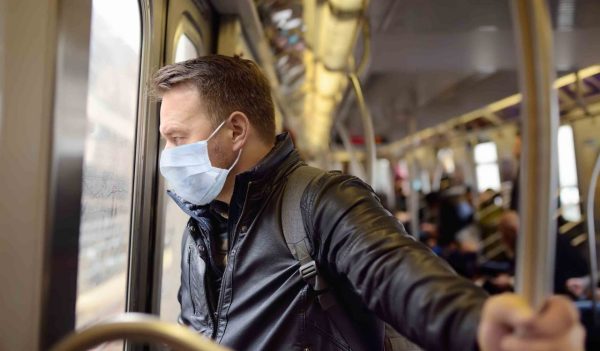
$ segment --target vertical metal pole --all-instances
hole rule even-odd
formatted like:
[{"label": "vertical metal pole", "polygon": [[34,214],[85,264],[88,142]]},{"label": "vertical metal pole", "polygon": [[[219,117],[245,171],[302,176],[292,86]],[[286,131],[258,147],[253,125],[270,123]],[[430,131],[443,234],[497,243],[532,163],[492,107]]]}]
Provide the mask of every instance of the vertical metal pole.
[{"label": "vertical metal pole", "polygon": [[599,322],[597,310],[597,297],[595,292],[598,282],[598,268],[597,257],[596,242],[595,219],[594,206],[597,180],[600,173],[600,153],[599,153],[596,160],[592,173],[588,190],[586,205],[586,210],[588,234],[588,244],[590,259],[590,287],[592,294],[592,305],[593,321],[596,326]]},{"label": "vertical metal pole", "polygon": [[516,290],[533,306],[539,305],[547,295],[552,292],[556,237],[556,221],[554,215],[556,211],[557,171],[557,129],[559,118],[557,94],[552,85],[555,79],[552,42],[552,29],[549,9],[546,0],[511,0],[520,62],[520,79],[523,98],[521,113],[523,140],[520,180],[520,224],[517,252]]},{"label": "vertical metal pole", "polygon": [[476,165],[474,157],[474,146],[476,142],[475,140],[467,140],[467,142],[464,146],[466,155],[467,155],[465,159],[467,167],[466,173],[468,173],[469,180],[468,184],[472,185],[471,186],[471,191],[473,198],[473,202],[477,208],[479,201],[479,189],[478,182],[477,178]]},{"label": "vertical metal pole", "polygon": [[[410,224],[410,232],[415,238],[420,239],[419,206],[419,195],[415,186],[415,182],[421,178],[421,168],[414,148],[417,144],[416,130],[417,126],[416,116],[413,112],[408,119],[408,129],[411,140],[411,151],[409,155],[408,160],[410,187],[409,202]],[[416,96],[414,96],[414,100],[417,101]],[[424,189],[421,184],[421,189]]]},{"label": "vertical metal pole", "polygon": [[375,140],[372,118],[364,97],[358,76],[353,71],[349,74],[349,78],[353,87],[360,109],[362,122],[364,131],[364,137],[366,149],[367,183],[372,184],[375,178],[376,169],[375,168],[376,159]]},{"label": "vertical metal pole", "polygon": [[415,154],[413,153],[408,157],[409,165],[409,176],[410,188],[409,201],[410,223],[410,234],[416,238],[420,240],[419,221],[419,195],[415,186],[415,182],[420,179],[420,169],[418,161]]},{"label": "vertical metal pole", "polygon": [[365,180],[365,171],[361,164],[360,164],[356,154],[356,151],[352,145],[346,129],[342,122],[340,121],[334,125],[346,151],[349,155],[350,171],[351,174]]}]

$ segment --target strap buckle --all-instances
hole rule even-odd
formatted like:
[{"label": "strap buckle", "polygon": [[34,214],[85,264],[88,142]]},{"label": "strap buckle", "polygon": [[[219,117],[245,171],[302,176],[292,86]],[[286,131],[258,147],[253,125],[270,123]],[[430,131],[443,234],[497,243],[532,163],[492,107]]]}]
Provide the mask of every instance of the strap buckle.
[{"label": "strap buckle", "polygon": [[306,280],[316,276],[318,274],[317,269],[316,263],[313,259],[311,261],[300,266],[299,271],[303,279]]}]

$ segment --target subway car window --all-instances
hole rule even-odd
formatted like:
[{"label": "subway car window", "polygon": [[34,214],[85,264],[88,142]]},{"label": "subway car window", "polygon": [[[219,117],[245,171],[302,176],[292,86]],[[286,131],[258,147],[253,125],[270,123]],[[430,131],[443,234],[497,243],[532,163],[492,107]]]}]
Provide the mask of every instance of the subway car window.
[{"label": "subway car window", "polygon": [[581,218],[580,201],[580,197],[577,176],[577,169],[576,165],[574,141],[572,127],[568,125],[563,125],[558,130],[558,153],[559,175],[560,197],[561,213],[566,220],[573,221],[579,221]]},{"label": "subway car window", "polygon": [[183,34],[179,38],[176,47],[175,62],[179,62],[194,58],[198,56],[198,50],[194,44],[187,35]]},{"label": "subway car window", "polygon": [[500,189],[500,177],[498,163],[497,164],[498,155],[496,145],[494,142],[484,142],[486,143],[481,143],[475,146],[474,151],[476,167],[478,190],[482,192],[488,189],[499,191]]},{"label": "subway car window", "polygon": [[88,124],[85,146],[83,177],[77,300],[76,305],[76,327],[83,327],[105,318],[125,311],[126,287],[130,231],[134,153],[140,64],[141,28],[139,3],[134,0],[94,0],[92,8],[87,113]]},{"label": "subway car window", "polygon": [[455,165],[454,154],[451,148],[443,148],[438,151],[437,156],[438,159],[442,166],[445,173],[450,174],[454,173],[455,169]]}]

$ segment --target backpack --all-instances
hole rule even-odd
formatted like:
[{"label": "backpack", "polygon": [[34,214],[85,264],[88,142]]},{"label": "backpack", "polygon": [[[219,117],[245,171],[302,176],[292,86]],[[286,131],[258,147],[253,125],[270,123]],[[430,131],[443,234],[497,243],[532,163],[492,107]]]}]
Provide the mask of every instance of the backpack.
[{"label": "backpack", "polygon": [[[291,253],[300,264],[299,272],[302,278],[313,290],[317,296],[318,303],[341,333],[352,350],[367,350],[369,345],[364,345],[363,341],[356,336],[360,334],[347,317],[343,307],[336,299],[335,295],[328,289],[326,280],[319,274],[316,262],[311,256],[311,243],[307,236],[302,215],[301,201],[308,185],[312,180],[325,173],[325,171],[309,166],[300,166],[294,170],[288,178],[283,195],[282,216],[282,224],[285,241]],[[421,351],[421,349],[396,331],[386,322],[385,326],[384,351]]]}]

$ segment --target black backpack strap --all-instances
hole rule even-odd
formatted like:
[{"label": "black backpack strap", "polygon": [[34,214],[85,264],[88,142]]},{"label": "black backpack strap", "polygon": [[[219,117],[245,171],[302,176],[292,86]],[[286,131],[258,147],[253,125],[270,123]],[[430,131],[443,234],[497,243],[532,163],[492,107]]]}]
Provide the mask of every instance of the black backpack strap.
[{"label": "black backpack strap", "polygon": [[306,232],[300,206],[303,195],[309,183],[318,176],[324,173],[322,170],[308,166],[300,166],[292,172],[288,179],[284,194],[282,210],[282,215],[283,233],[288,247],[293,256],[300,262],[300,275],[317,293],[324,292],[327,288],[324,280],[319,276],[315,260],[310,256],[311,245]]},{"label": "black backpack strap", "polygon": [[307,166],[301,166],[292,172],[287,182],[283,197],[282,214],[283,233],[291,254],[300,262],[299,272],[303,279],[316,293],[319,304],[331,319],[351,348],[358,350],[368,350],[369,348],[358,336],[359,334],[345,310],[337,301],[333,293],[328,289],[327,284],[323,277],[319,274],[316,262],[311,255],[311,245],[307,235],[301,209],[301,200],[309,183],[318,176],[324,173],[322,170]]}]

